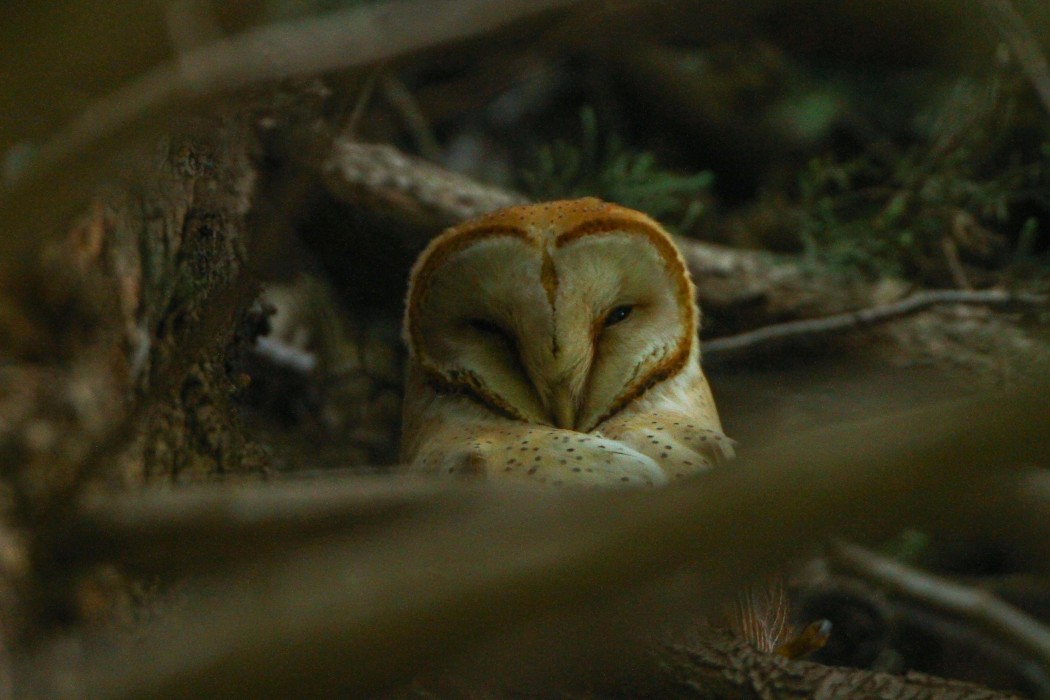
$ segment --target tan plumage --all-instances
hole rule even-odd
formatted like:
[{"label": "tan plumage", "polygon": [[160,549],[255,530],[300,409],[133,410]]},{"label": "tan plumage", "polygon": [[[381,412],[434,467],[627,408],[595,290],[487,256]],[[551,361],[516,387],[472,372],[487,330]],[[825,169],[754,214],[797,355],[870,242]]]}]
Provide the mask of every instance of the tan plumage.
[{"label": "tan plumage", "polygon": [[679,250],[659,225],[641,213],[591,198],[506,208],[450,229],[431,242],[412,270],[403,329],[410,357],[403,422],[402,459],[413,471],[525,479],[556,484],[657,484],[708,468],[719,459],[732,455],[732,442],[723,435],[714,402],[699,363],[698,316],[694,288]]}]

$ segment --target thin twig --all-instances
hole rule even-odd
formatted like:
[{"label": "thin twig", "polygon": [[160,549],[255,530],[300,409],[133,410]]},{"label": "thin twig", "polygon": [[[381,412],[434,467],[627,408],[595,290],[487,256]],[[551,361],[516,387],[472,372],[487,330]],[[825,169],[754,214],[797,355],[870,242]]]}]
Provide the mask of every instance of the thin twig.
[{"label": "thin twig", "polygon": [[718,361],[733,360],[772,350],[786,344],[810,343],[830,335],[860,329],[908,315],[939,304],[975,304],[995,306],[1019,303],[1024,304],[1046,304],[1048,299],[1045,295],[1011,292],[1003,290],[929,290],[918,292],[897,302],[816,319],[810,319],[774,324],[736,335],[709,340],[703,344],[705,361]]},{"label": "thin twig", "polygon": [[838,566],[897,595],[902,595],[922,603],[934,609],[968,621],[978,628],[1024,653],[1045,669],[1050,672],[1050,629],[988,591],[972,588],[914,568],[856,545],[838,541],[832,548],[833,561]]},{"label": "thin twig", "polygon": [[257,339],[252,349],[253,352],[273,365],[303,375],[308,375],[314,371],[318,365],[318,357],[316,353],[306,350],[277,338],[264,336]]},{"label": "thin twig", "polygon": [[981,5],[999,31],[1001,37],[1009,46],[1037,93],[1044,108],[1050,114],[1050,66],[1042,50],[1040,41],[1031,30],[1024,18],[1009,0],[980,0]]},{"label": "thin twig", "polygon": [[362,120],[370,105],[377,85],[385,69],[385,65],[381,63],[369,72],[358,93],[340,131],[344,138],[351,139],[355,136]]},{"label": "thin twig", "polygon": [[958,245],[952,237],[946,235],[941,240],[941,244],[950,273],[955,284],[959,289],[970,291],[974,289],[967,276],[959,255]]},{"label": "thin twig", "polygon": [[430,160],[438,161],[442,155],[442,150],[426,115],[407,86],[397,76],[388,73],[382,77],[381,85],[385,99],[396,111],[413,140],[419,153]]}]

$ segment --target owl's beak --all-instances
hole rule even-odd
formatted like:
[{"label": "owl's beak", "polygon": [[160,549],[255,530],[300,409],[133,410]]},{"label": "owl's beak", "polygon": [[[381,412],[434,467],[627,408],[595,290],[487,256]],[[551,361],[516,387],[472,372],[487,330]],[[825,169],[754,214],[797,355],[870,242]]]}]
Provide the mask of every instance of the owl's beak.
[{"label": "owl's beak", "polygon": [[550,410],[556,427],[572,431],[575,427],[576,413],[575,401],[568,381],[555,386],[551,394],[549,411]]}]

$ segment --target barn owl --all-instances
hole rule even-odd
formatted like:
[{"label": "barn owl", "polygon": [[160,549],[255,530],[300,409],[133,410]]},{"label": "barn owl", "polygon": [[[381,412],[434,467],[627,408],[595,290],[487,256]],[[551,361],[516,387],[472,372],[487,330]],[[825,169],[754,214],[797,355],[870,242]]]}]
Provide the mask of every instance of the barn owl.
[{"label": "barn owl", "polygon": [[419,257],[411,273],[403,329],[409,356],[403,417],[402,460],[411,471],[533,481],[557,485],[656,485],[709,468],[717,461],[732,456],[732,442],[723,433],[709,387],[701,368],[695,290],[681,255],[668,234],[645,214],[592,198],[510,207],[454,227],[434,239]]}]

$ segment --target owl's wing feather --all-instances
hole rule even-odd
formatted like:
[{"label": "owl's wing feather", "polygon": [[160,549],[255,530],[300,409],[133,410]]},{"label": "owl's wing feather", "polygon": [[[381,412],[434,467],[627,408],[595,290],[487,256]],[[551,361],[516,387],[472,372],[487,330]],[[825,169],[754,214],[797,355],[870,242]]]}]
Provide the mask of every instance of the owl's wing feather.
[{"label": "owl's wing feather", "polygon": [[412,470],[433,473],[521,480],[552,485],[573,485],[607,487],[631,487],[660,485],[668,481],[665,471],[653,459],[623,443],[598,436],[506,419],[492,419],[465,426],[453,427],[446,424],[438,439],[425,441],[412,462]]},{"label": "owl's wing feather", "polygon": [[601,429],[603,435],[629,446],[661,465],[669,478],[673,479],[708,470],[733,458],[735,453],[735,442],[720,431],[703,425],[697,420],[686,415],[667,411],[655,411],[651,413],[639,413],[626,420],[612,422]]}]

